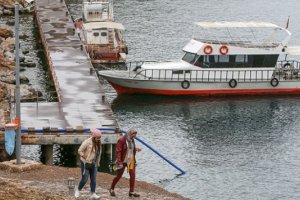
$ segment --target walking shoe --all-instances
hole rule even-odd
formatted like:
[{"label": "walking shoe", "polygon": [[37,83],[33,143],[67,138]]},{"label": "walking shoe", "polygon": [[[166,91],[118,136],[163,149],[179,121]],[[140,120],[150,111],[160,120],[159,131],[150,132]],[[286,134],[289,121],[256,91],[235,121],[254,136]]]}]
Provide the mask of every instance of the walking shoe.
[{"label": "walking shoe", "polygon": [[89,198],[94,199],[99,199],[101,197],[99,196],[95,193],[92,193],[91,197]]},{"label": "walking shoe", "polygon": [[129,193],[129,197],[140,197],[140,195],[136,193],[130,192]]},{"label": "walking shoe", "polygon": [[75,193],[74,197],[75,195],[75,199],[76,198],[80,197],[80,192],[78,188],[76,188]]},{"label": "walking shoe", "polygon": [[109,192],[111,196],[116,196],[115,192],[113,191],[115,190],[109,189]]}]

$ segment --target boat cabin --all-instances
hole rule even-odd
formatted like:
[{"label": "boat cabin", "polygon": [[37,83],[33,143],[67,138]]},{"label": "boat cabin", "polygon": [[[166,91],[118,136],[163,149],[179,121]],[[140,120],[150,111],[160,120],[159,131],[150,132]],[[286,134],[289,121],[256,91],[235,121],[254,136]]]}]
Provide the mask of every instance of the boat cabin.
[{"label": "boat cabin", "polygon": [[83,24],[82,28],[83,28],[86,40],[86,44],[91,45],[89,44],[102,45],[106,45],[111,44],[112,46],[116,46],[120,45],[125,42],[124,41],[121,32],[125,30],[123,25],[119,23],[113,22],[93,22],[89,23]]},{"label": "boat cabin", "polygon": [[[280,55],[286,54],[286,45],[290,38],[291,34],[288,30],[281,28],[274,24],[263,22],[200,22],[196,24],[205,30],[211,29],[220,30],[217,36],[205,33],[200,34],[203,37],[196,36],[183,48],[184,54],[182,60],[191,64],[203,68],[274,68]],[[236,33],[232,34],[235,29],[239,30],[238,37]],[[260,29],[268,29],[267,34]],[[258,35],[264,33],[262,37]],[[243,32],[240,30],[244,28]]]},{"label": "boat cabin", "polygon": [[106,0],[101,0],[99,1],[95,0],[93,1],[84,1],[83,4],[83,19],[84,23],[89,22],[108,21],[113,21],[113,7],[110,1]]},{"label": "boat cabin", "polygon": [[271,67],[275,67],[279,56],[279,54],[261,55],[200,55],[188,52],[186,52],[182,59],[183,60],[193,65],[203,68],[242,68],[246,67],[247,68],[260,68],[262,67],[266,68]]}]

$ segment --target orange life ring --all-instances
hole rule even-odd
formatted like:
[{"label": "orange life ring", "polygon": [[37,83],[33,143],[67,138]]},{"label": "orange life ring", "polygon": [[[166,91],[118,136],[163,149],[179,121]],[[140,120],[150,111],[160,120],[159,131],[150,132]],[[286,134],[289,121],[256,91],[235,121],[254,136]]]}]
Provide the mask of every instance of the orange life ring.
[{"label": "orange life ring", "polygon": [[208,45],[207,44],[204,48],[204,53],[209,55],[210,54],[214,51],[213,50],[212,46]]},{"label": "orange life ring", "polygon": [[220,54],[225,55],[227,54],[229,50],[227,46],[226,45],[222,45],[219,50]]}]

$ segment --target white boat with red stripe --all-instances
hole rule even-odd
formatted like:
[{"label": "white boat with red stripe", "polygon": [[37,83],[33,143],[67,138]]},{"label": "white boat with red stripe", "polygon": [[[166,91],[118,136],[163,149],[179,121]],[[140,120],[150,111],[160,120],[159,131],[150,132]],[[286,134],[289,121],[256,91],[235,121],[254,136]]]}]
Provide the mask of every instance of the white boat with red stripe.
[{"label": "white boat with red stripe", "polygon": [[300,65],[298,61],[294,60],[287,60],[287,56],[292,55],[300,55],[300,47],[289,47],[288,42],[292,34],[287,29],[268,22],[199,22],[195,24],[200,27],[203,32],[199,34],[203,37],[194,36],[183,49],[184,55],[180,61],[174,62],[147,62],[127,63],[127,71],[115,70],[99,71],[98,74],[109,82],[117,92],[119,94],[144,94],[167,95],[199,95],[206,96],[229,95],[258,95],[281,94],[300,94]]}]

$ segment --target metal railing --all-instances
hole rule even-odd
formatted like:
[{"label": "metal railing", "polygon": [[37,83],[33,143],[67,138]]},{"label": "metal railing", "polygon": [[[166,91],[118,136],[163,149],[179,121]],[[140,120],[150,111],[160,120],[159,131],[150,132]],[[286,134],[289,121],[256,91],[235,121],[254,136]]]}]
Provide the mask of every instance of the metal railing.
[{"label": "metal railing", "polygon": [[141,69],[141,65],[146,62],[154,62],[152,61],[140,61],[127,63],[127,67],[129,72],[129,77],[136,79],[155,80],[174,81],[178,81],[187,80],[195,82],[227,82],[232,79],[234,79],[239,82],[260,82],[269,81],[273,78],[277,78],[279,80],[300,80],[300,62],[293,60],[288,61],[278,61],[275,68],[266,69],[266,68],[259,69],[257,68],[253,69],[249,68],[239,68],[231,69],[230,67],[226,68],[221,68],[203,69],[199,68],[199,70],[186,70],[164,69]]}]

